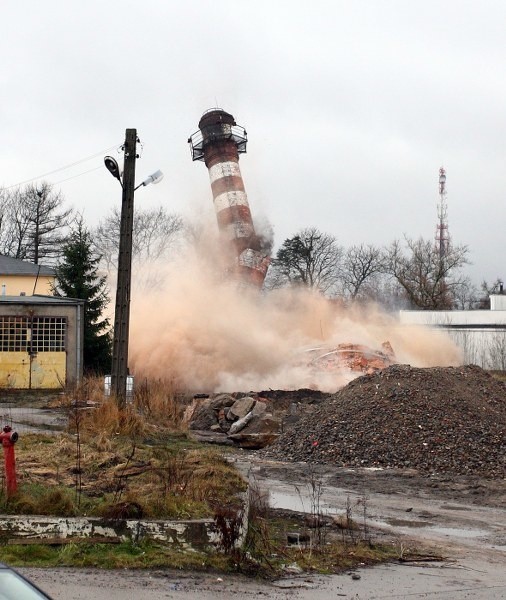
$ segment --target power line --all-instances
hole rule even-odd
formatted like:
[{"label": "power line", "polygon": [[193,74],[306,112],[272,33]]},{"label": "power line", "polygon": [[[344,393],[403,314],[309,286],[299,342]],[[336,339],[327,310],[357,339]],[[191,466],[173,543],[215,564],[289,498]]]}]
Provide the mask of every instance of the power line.
[{"label": "power line", "polygon": [[122,144],[116,144],[108,148],[102,150],[92,155],[61,167],[51,171],[18,183],[2,188],[6,190],[23,185],[42,178],[67,169],[92,159],[97,157],[104,153],[109,151],[115,148],[117,148]]},{"label": "power line", "polygon": [[80,173],[75,175],[56,182],[52,182],[52,185],[57,185],[59,184],[70,180],[81,176],[97,170],[103,168],[103,164],[102,164],[98,166]]}]

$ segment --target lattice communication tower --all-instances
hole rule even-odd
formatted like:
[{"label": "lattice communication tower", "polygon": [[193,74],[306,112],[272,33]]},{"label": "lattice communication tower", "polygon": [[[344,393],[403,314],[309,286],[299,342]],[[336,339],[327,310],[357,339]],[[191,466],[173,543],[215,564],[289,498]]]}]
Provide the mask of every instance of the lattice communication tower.
[{"label": "lattice communication tower", "polygon": [[438,222],[436,232],[436,245],[441,259],[447,255],[450,245],[450,239],[447,216],[446,185],[446,171],[442,166],[439,170],[439,191],[438,214]]}]

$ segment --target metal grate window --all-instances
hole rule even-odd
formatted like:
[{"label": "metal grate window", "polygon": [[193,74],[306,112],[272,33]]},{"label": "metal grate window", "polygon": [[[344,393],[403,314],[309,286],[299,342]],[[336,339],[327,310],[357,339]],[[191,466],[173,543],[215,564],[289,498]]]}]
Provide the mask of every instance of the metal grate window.
[{"label": "metal grate window", "polygon": [[0,349],[5,352],[28,351],[28,325],[29,319],[25,317],[10,317],[5,316],[0,318]]},{"label": "metal grate window", "polygon": [[31,348],[32,352],[48,352],[65,351],[66,319],[62,317],[34,317],[32,325],[32,343]]},{"label": "metal grate window", "polygon": [[67,322],[65,317],[22,317],[0,316],[0,351],[9,352],[30,352],[34,353],[43,352],[56,352],[65,351],[66,328]]}]

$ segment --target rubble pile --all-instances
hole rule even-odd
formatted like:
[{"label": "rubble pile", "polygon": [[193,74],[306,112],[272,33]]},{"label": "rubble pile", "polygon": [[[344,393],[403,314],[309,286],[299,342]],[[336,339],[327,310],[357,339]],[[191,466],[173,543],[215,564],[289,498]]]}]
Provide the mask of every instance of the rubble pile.
[{"label": "rubble pile", "polygon": [[189,431],[190,437],[199,441],[222,444],[237,445],[244,448],[257,449],[273,443],[278,437],[281,426],[281,420],[268,409],[267,399],[240,394],[219,394],[212,396],[196,397],[187,410],[185,416]]},{"label": "rubble pile", "polygon": [[396,362],[393,350],[389,342],[382,343],[382,351],[374,350],[364,345],[347,343],[342,343],[333,348],[316,348],[309,351],[312,355],[311,366],[318,370],[329,370],[346,369],[356,373],[361,372],[367,374],[371,374],[388,367]]},{"label": "rubble pile", "polygon": [[184,420],[188,428],[190,437],[199,441],[218,444],[233,445],[250,449],[259,449],[273,443],[282,431],[290,427],[315,406],[331,396],[331,394],[312,389],[301,389],[292,391],[280,390],[268,390],[256,393],[252,392],[248,393],[237,392],[232,394],[220,393],[212,395],[204,394],[197,394],[185,413]]},{"label": "rubble pile", "polygon": [[316,405],[289,430],[282,434],[268,451],[268,455],[281,460],[322,462],[349,467],[413,468],[426,473],[441,473],[484,476],[493,478],[506,476],[506,386],[478,367],[474,366],[423,369],[402,365],[394,365],[376,373],[359,377],[335,394]]}]

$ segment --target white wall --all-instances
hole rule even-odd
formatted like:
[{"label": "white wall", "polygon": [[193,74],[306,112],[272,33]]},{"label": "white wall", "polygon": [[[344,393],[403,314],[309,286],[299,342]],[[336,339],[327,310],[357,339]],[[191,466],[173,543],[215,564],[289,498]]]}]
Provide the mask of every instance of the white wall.
[{"label": "white wall", "polygon": [[475,311],[400,311],[399,315],[401,323],[432,327],[445,330],[463,352],[463,364],[476,364],[483,368],[489,369],[506,370],[506,310],[477,310]]}]

